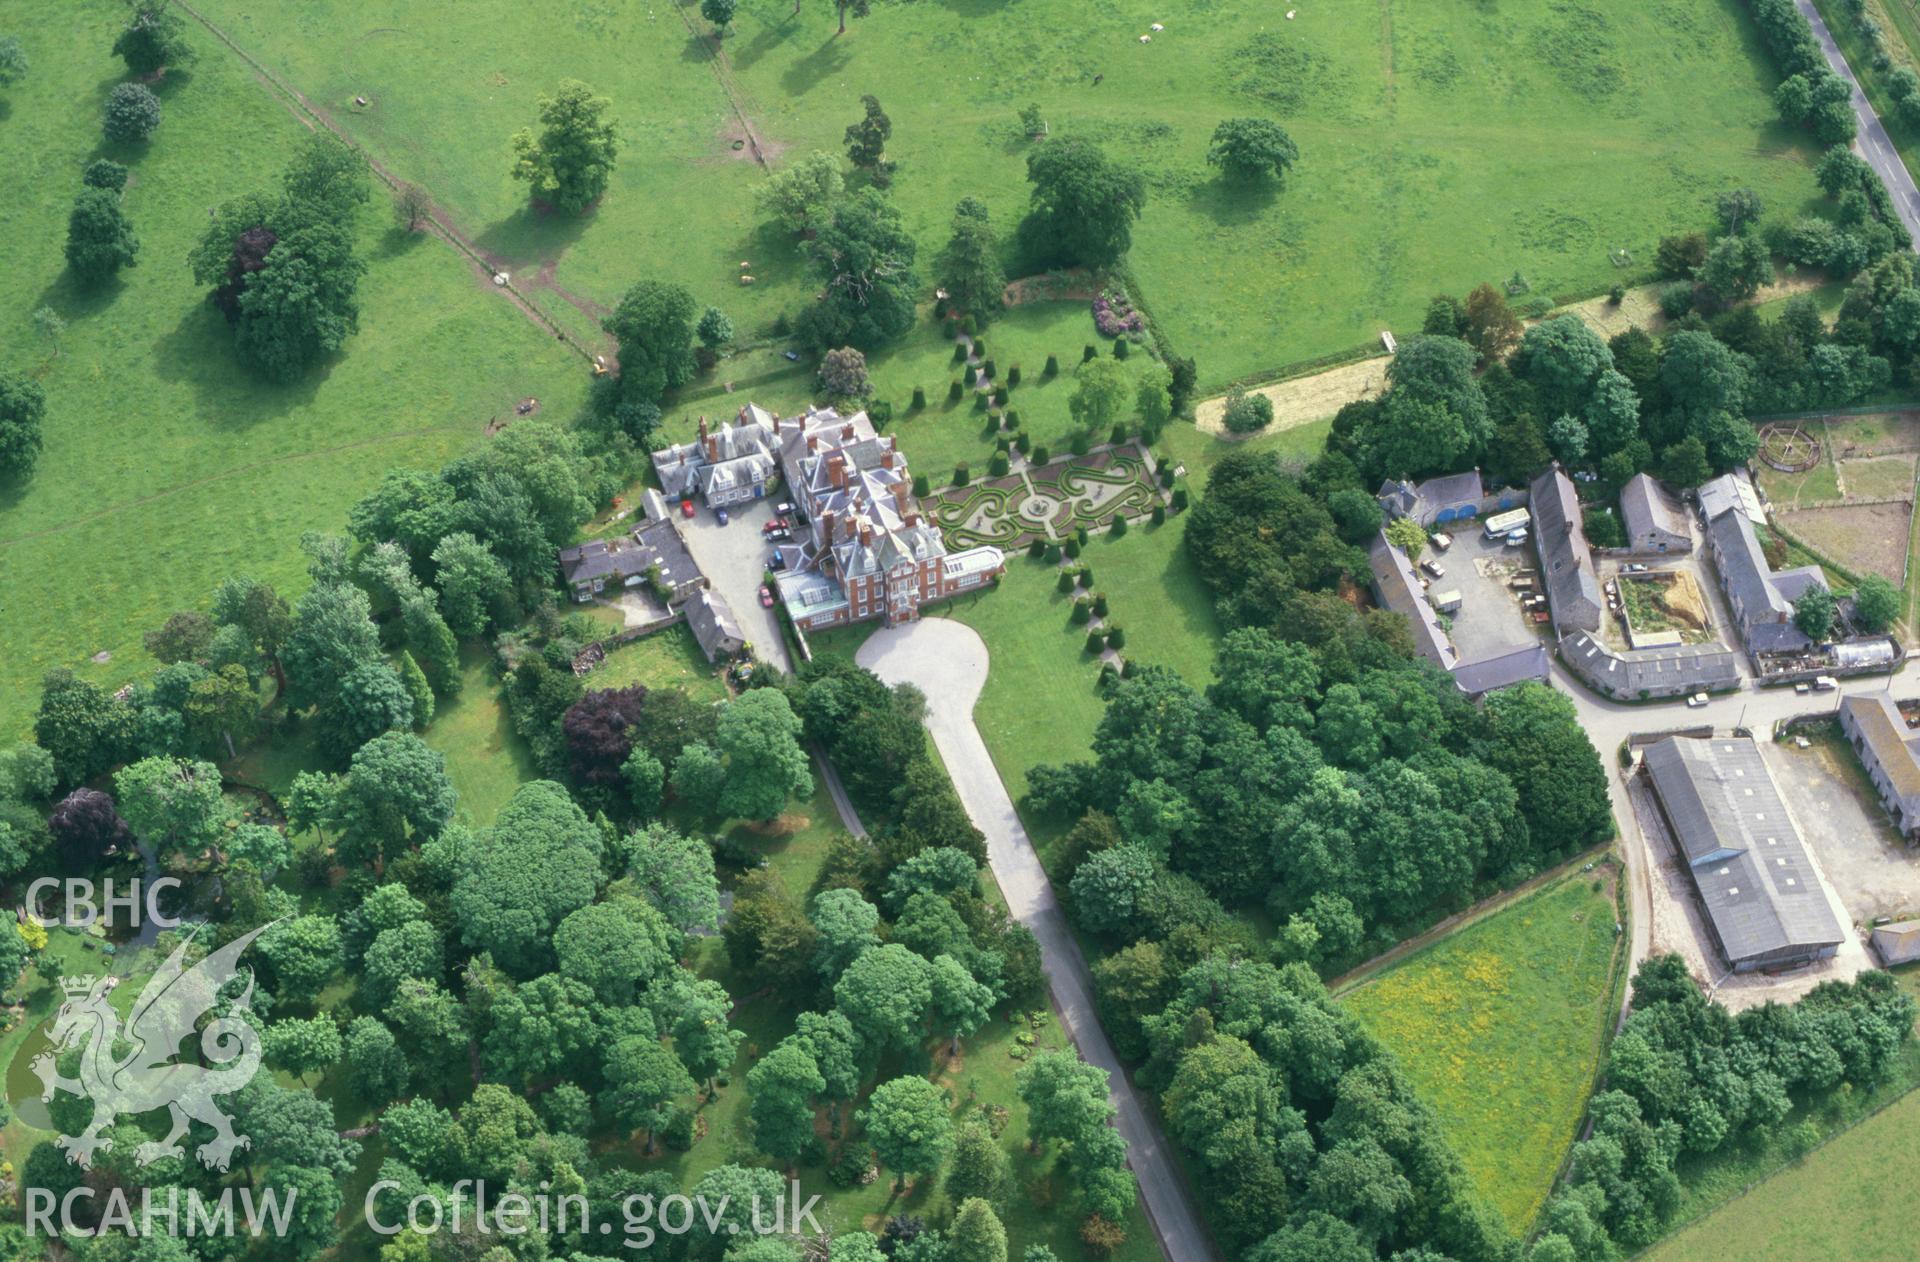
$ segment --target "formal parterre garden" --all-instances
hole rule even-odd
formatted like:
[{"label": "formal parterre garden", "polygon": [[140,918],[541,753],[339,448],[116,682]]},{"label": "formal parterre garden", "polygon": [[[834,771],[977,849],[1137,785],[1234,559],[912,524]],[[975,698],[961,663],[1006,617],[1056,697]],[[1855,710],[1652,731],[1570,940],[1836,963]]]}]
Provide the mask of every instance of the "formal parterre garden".
[{"label": "formal parterre garden", "polygon": [[1060,543],[1080,529],[1095,531],[1108,529],[1116,517],[1141,518],[1167,501],[1150,469],[1150,458],[1137,444],[1092,452],[965,487],[950,488],[922,501],[934,521],[942,528],[951,547],[960,548],[989,544],[1010,550],[1037,542]]}]

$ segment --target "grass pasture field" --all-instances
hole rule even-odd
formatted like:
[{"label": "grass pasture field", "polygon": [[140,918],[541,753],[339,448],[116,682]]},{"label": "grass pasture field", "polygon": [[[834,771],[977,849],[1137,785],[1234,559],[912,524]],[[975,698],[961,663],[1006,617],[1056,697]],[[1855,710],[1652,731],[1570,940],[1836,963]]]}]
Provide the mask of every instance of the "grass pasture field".
[{"label": "grass pasture field", "polygon": [[1920,1165],[1920,1093],[1913,1093],[1670,1239],[1646,1255],[1650,1262],[1716,1262],[1759,1257],[1846,1258],[1853,1262],[1891,1262],[1913,1256],[1911,1202],[1907,1188],[1895,1173]]},{"label": "grass pasture field", "polygon": [[[1090,9],[1060,0],[881,5],[836,36],[833,5],[747,0],[721,46],[721,63],[693,6],[662,0],[626,9],[598,0],[538,9],[485,0],[423,12],[398,0],[325,0],[273,12],[241,0],[203,0],[203,12],[366,144],[402,177],[421,182],[477,242],[572,327],[583,329],[636,277],[675,278],[756,332],[806,299],[814,284],[793,241],[764,227],[748,196],[759,177],[736,107],[772,161],[818,148],[837,153],[863,93],[877,94],[892,117],[896,200],[920,242],[924,275],[959,197],[979,196],[1008,236],[1027,203],[1019,108],[1038,103],[1052,135],[1091,137],[1144,169],[1151,193],[1130,260],[1144,299],[1175,347],[1198,358],[1204,384],[1266,372],[1416,326],[1428,296],[1521,273],[1535,295],[1586,294],[1646,276],[1660,234],[1704,226],[1717,190],[1751,185],[1777,213],[1794,213],[1815,191],[1799,139],[1777,124],[1767,96],[1773,80],[1736,0],[1678,0],[1654,9],[1620,0],[1524,0],[1495,7],[1465,0],[1413,5],[1337,0],[1296,10],[1237,0],[1179,13],[1138,0]],[[582,78],[613,99],[628,150],[607,198],[581,220],[535,212],[508,176],[507,138],[531,120],[536,96],[564,76]],[[1203,159],[1215,124],[1243,114],[1282,119],[1304,152],[1283,189],[1225,185]],[[739,287],[743,260],[757,283]]]},{"label": "grass pasture field", "polygon": [[[1811,1120],[1825,1141],[1810,1153],[1799,1157],[1778,1139],[1751,1151],[1728,1153],[1696,1169],[1683,1169],[1683,1198],[1675,1219],[1687,1225],[1641,1256],[1649,1262],[1712,1262],[1742,1258],[1844,1258],[1854,1262],[1876,1262],[1912,1256],[1913,1229],[1907,1178],[1920,1153],[1920,1045],[1911,1043],[1894,1062],[1888,1081],[1870,1091],[1842,1094],[1814,1113],[1798,1108],[1788,1121]],[[1909,966],[1894,971],[1897,982],[1910,993],[1920,994],[1920,968]]]},{"label": "grass pasture field", "polygon": [[[32,479],[0,487],[0,732],[9,738],[28,726],[44,671],[66,665],[111,689],[151,668],[140,637],[177,608],[204,606],[217,582],[234,571],[253,574],[296,596],[307,580],[297,539],[304,530],[341,531],[347,508],[392,465],[435,466],[481,437],[492,417],[509,415],[516,400],[535,395],[549,416],[570,419],[587,386],[580,362],[519,314],[440,241],[392,231],[383,200],[368,208],[360,224],[361,253],[370,266],[360,288],[361,324],[341,355],[288,387],[260,383],[238,365],[228,328],[192,281],[184,259],[218,201],[272,185],[302,130],[205,31],[189,31],[200,58],[158,84],[165,121],[143,152],[109,150],[98,139],[102,102],[123,68],[108,52],[126,11],[110,0],[83,0],[35,22],[13,7],[32,71],[0,101],[0,163],[12,176],[0,190],[0,271],[9,300],[0,304],[0,364],[35,375],[48,396],[44,451]],[[134,170],[124,207],[142,244],[138,264],[102,290],[80,292],[64,272],[66,217],[87,161],[111,155]],[[67,321],[56,347],[36,334],[30,317],[44,305]]]},{"label": "grass pasture field", "polygon": [[1603,1029],[1612,1004],[1616,949],[1615,908],[1610,881],[1574,875],[1468,925],[1341,995],[1340,1001],[1394,1052],[1422,1100],[1434,1110],[1479,1192],[1498,1210],[1514,1233],[1525,1235],[1547,1197],[1582,1116],[1603,1045]]}]

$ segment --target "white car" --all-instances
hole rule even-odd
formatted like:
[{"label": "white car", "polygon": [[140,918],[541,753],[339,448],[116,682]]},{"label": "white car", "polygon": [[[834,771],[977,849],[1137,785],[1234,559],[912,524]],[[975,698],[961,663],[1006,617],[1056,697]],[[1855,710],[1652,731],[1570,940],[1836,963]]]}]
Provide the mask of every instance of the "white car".
[{"label": "white car", "polygon": [[1710,698],[1708,693],[1700,692],[1689,696],[1686,700],[1686,705],[1690,708],[1702,708],[1709,704]]},{"label": "white car", "polygon": [[1445,568],[1436,561],[1429,559],[1420,562],[1420,568],[1433,578],[1445,578]]}]

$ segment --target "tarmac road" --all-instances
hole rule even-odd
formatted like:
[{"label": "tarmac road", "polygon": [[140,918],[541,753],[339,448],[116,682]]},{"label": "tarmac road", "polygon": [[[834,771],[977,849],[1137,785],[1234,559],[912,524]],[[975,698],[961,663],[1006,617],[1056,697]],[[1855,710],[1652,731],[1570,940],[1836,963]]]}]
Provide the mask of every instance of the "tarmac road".
[{"label": "tarmac road", "polygon": [[1856,77],[1812,0],[1795,0],[1797,8],[1807,18],[1827,60],[1834,71],[1851,85],[1853,110],[1858,121],[1858,134],[1853,147],[1877,172],[1887,188],[1899,218],[1920,250],[1920,192],[1887,133],[1884,126],[1864,94]]},{"label": "tarmac road", "polygon": [[990,865],[1014,917],[1036,934],[1057,1010],[1082,1059],[1107,1071],[1130,1164],[1139,1184],[1146,1213],[1168,1262],[1209,1262],[1217,1256],[1163,1132],[1131,1082],[1097,1017],[1088,967],[973,718],[973,708],[988,674],[988,649],[973,629],[949,618],[932,617],[879,630],[857,651],[856,662],[889,683],[911,682],[928,697],[927,726],[967,813],[986,838]]}]

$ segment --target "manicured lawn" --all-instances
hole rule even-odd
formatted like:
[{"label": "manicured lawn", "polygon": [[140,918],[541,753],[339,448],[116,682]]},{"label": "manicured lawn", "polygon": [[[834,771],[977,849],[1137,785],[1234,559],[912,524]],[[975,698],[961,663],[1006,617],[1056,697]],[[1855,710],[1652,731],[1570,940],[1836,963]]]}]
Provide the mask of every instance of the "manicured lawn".
[{"label": "manicured lawn", "polygon": [[1610,893],[1594,890],[1592,878],[1575,876],[1464,928],[1342,996],[1341,1002],[1395,1053],[1420,1097],[1436,1114],[1476,1186],[1517,1234],[1525,1235],[1549,1193],[1561,1161],[1574,1139],[1599,1060],[1606,1014],[1611,1011],[1615,910]]},{"label": "manicured lawn", "polygon": [[[883,5],[836,37],[833,6],[747,0],[723,46],[737,102],[775,157],[841,149],[863,92],[877,95],[892,117],[896,199],[920,244],[924,279],[961,196],[982,198],[1007,236],[1028,204],[1019,107],[1037,102],[1053,136],[1090,137],[1144,169],[1150,196],[1130,260],[1144,301],[1178,350],[1196,357],[1209,384],[1276,368],[1416,326],[1429,296],[1522,273],[1535,296],[1591,292],[1646,276],[1660,234],[1705,226],[1716,191],[1751,185],[1776,213],[1793,214],[1814,192],[1800,137],[1777,125],[1767,94],[1773,85],[1741,6],[1724,0],[1681,0],[1655,10],[1623,0],[1522,0],[1493,7],[1468,0],[1382,7],[1370,0],[1332,0],[1287,22],[1275,6],[1232,0],[1188,14],[1136,0],[1091,9],[1062,0],[1033,0],[1015,12],[991,4]],[[208,0],[207,14],[365,141],[404,177],[422,181],[500,262],[534,285],[544,306],[580,331],[636,277],[676,278],[756,333],[809,299],[815,283],[790,237],[765,227],[749,196],[760,175],[710,63],[711,44],[691,6],[619,7],[591,0],[559,13],[493,0],[421,10],[398,0],[324,0],[268,15],[241,0]],[[611,191],[584,220],[533,212],[508,173],[508,139],[562,75],[582,78],[613,99],[627,150]],[[1304,154],[1281,189],[1226,185],[1203,160],[1210,134],[1221,119],[1251,114],[1283,120]],[[739,286],[742,261],[757,283]],[[1151,22],[1168,28],[1140,44]]]},{"label": "manicured lawn", "polygon": [[[947,402],[951,383],[961,380],[964,367],[951,360],[955,344],[946,338],[941,327],[930,320],[919,326],[903,345],[873,360],[876,397],[892,401],[896,417],[891,427],[916,473],[925,473],[934,489],[949,483],[956,464],[970,461],[973,476],[983,475],[997,435],[986,410],[975,408],[972,391],[956,404]],[[1111,344],[1097,337],[1085,302],[1054,301],[1021,305],[1006,313],[980,336],[986,358],[993,361],[997,383],[1004,383],[1012,366],[1021,368],[1021,382],[1010,389],[1008,406],[1035,444],[1047,445],[1055,456],[1067,455],[1067,445],[1080,427],[1072,421],[1067,404],[1074,388],[1072,374],[1081,361],[1084,345],[1097,341],[1105,354]],[[924,390],[929,407],[922,413],[907,412],[915,386]],[[1060,372],[1048,380],[1043,371],[1048,355],[1057,356]],[[1143,353],[1130,362],[1136,365],[1148,362]]]},{"label": "manicured lawn", "polygon": [[[1084,759],[1106,706],[1096,690],[1098,667],[1085,653],[1086,628],[1070,622],[1070,598],[1056,590],[1057,568],[1021,554],[1009,559],[1007,574],[997,588],[936,606],[930,616],[950,616],[973,627],[985,641],[991,658],[988,679],[975,710],[976,722],[1004,781],[1016,800],[1025,792],[1027,770],[1035,765]],[[1097,534],[1080,558],[1094,569],[1096,589],[1108,595],[1112,620],[1126,630],[1125,655],[1141,663],[1171,666],[1197,688],[1207,685],[1220,632],[1210,594],[1189,565],[1182,540],[1185,521],[1176,515],[1161,527],[1138,526],[1118,540]],[[816,653],[852,656],[877,623],[810,637]],[[1051,831],[1041,820],[1025,821],[1044,854]]]},{"label": "manicured lawn", "polygon": [[651,688],[672,688],[685,691],[696,700],[715,703],[729,696],[719,672],[705,659],[691,631],[681,623],[611,650],[604,661],[584,678],[588,688],[607,689],[638,683]]},{"label": "manicured lawn", "polygon": [[[150,670],[140,637],[178,607],[204,606],[215,584],[233,572],[253,573],[294,597],[306,584],[301,532],[342,530],[347,507],[394,465],[436,466],[480,437],[489,421],[531,394],[550,418],[570,419],[588,382],[580,364],[481,282],[467,263],[437,240],[392,232],[382,196],[360,221],[361,253],[370,265],[360,289],[360,326],[342,355],[291,386],[264,385],[238,366],[229,329],[192,281],[183,260],[220,200],[271,186],[303,129],[204,31],[191,34],[200,59],[159,84],[165,121],[143,153],[111,152],[134,169],[125,207],[142,244],[139,264],[101,292],[79,292],[65,274],[62,252],[67,215],[85,163],[100,155],[101,104],[123,69],[108,51],[126,10],[109,0],[55,6],[39,0],[11,12],[33,66],[0,103],[0,225],[0,364],[36,375],[48,396],[44,451],[31,481],[0,487],[0,737],[10,738],[28,725],[44,671],[66,665],[111,688]],[[66,319],[57,357],[30,322],[42,305]]]}]

